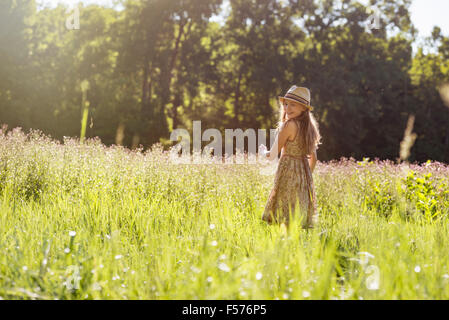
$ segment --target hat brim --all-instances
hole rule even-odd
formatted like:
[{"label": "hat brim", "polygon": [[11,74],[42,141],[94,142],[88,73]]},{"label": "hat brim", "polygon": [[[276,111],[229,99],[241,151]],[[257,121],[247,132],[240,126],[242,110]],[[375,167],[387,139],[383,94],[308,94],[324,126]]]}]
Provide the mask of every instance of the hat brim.
[{"label": "hat brim", "polygon": [[311,111],[312,111],[314,107],[310,106],[312,105],[307,105],[299,101],[289,98],[284,97],[282,96],[278,96],[278,99],[282,102],[284,101],[282,100],[287,100],[295,102],[300,104],[304,106],[310,110]]}]

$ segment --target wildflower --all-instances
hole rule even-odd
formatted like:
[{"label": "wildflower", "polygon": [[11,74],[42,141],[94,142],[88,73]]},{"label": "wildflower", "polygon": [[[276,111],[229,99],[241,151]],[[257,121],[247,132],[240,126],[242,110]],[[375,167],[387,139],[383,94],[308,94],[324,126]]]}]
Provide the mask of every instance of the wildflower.
[{"label": "wildflower", "polygon": [[256,279],[258,280],[262,279],[262,275],[263,276],[261,272],[257,272],[256,275]]},{"label": "wildflower", "polygon": [[69,231],[69,235],[70,237],[74,237],[76,234],[76,232],[74,231]]},{"label": "wildflower", "polygon": [[209,228],[212,230],[215,229],[215,224],[210,224]]},{"label": "wildflower", "polygon": [[225,272],[229,272],[230,270],[230,269],[226,264],[222,262],[222,264],[221,262],[218,266],[219,269]]},{"label": "wildflower", "polygon": [[201,271],[202,270],[194,266],[190,266],[192,267],[190,269],[195,273],[200,273]]},{"label": "wildflower", "polygon": [[288,233],[286,225],[283,223],[282,223],[280,227],[281,227],[281,234],[285,236]]},{"label": "wildflower", "polygon": [[92,290],[97,291],[101,290],[101,285],[97,282],[96,282],[92,284]]}]

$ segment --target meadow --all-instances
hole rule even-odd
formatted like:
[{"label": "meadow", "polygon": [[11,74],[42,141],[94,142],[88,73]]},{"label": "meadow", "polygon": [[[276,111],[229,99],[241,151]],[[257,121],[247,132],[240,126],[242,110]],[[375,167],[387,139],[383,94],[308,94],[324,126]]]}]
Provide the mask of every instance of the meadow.
[{"label": "meadow", "polygon": [[396,163],[365,158],[362,162],[346,158],[325,163],[319,161],[313,173],[320,222],[316,228],[304,231],[295,219],[288,231],[276,225],[267,225],[260,218],[274,179],[273,174],[262,174],[258,164],[174,164],[159,144],[148,150],[130,150],[120,146],[105,147],[98,138],[80,141],[66,136],[62,144],[34,129],[26,134],[18,128],[6,131],[4,127],[0,134],[0,295],[4,299],[381,299],[449,299],[449,165],[430,161],[420,164]]}]

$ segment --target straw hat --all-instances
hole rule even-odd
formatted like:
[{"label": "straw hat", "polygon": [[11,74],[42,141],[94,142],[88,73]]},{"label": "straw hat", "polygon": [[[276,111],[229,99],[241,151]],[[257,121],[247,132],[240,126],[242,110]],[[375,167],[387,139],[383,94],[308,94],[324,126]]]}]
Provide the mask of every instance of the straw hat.
[{"label": "straw hat", "polygon": [[308,88],[302,87],[298,87],[294,84],[287,92],[284,96],[278,96],[279,99],[282,105],[283,105],[284,100],[288,100],[296,102],[306,107],[312,112],[313,108],[310,104],[310,92]]}]

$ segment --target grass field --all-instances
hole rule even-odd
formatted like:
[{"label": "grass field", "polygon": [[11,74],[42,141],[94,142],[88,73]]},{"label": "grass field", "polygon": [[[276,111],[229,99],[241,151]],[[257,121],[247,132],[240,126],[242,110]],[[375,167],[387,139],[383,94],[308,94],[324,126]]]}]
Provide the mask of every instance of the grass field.
[{"label": "grass field", "polygon": [[262,174],[258,164],[173,164],[159,146],[154,146],[150,152],[132,151],[116,146],[107,148],[93,138],[82,144],[67,137],[62,145],[34,130],[28,135],[17,129],[0,133],[0,297],[4,299],[449,299],[449,166],[435,162],[413,165],[366,160],[359,162],[346,158],[328,163],[318,162],[313,175],[316,190],[320,223],[314,230],[303,230],[295,220],[287,234],[282,227],[266,225],[260,218],[275,176]]}]

